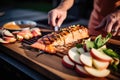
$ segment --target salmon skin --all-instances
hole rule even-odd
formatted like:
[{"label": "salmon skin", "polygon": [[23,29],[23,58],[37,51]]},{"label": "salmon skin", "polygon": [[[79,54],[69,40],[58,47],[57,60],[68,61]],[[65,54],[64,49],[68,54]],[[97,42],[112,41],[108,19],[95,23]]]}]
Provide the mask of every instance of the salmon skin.
[{"label": "salmon skin", "polygon": [[61,30],[57,32],[53,32],[49,34],[45,35],[37,40],[36,42],[30,45],[31,47],[36,48],[40,50],[42,50],[46,52],[51,53],[51,54],[56,53],[57,47],[58,46],[64,46],[70,43],[73,43],[81,39],[83,39],[89,37],[88,33],[88,29],[86,27],[79,25],[74,25],[64,28],[61,29]]}]

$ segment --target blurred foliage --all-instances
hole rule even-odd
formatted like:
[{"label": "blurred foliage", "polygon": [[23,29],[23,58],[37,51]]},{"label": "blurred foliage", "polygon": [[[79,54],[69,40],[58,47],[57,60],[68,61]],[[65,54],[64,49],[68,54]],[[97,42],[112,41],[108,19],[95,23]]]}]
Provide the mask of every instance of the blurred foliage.
[{"label": "blurred foliage", "polygon": [[4,8],[2,9],[7,8],[15,8],[28,9],[36,10],[41,11],[47,12],[53,8],[52,5],[52,0],[43,0],[45,1],[41,0],[1,0],[0,3],[0,9]]}]

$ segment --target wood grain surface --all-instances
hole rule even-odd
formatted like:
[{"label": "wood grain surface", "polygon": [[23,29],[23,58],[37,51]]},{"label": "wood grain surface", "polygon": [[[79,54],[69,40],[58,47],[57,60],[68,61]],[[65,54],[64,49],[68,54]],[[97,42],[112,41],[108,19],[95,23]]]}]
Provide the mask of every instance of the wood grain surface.
[{"label": "wood grain surface", "polygon": [[32,50],[22,46],[21,43],[17,42],[16,43],[8,44],[3,44],[5,45],[1,44],[0,46],[0,50],[5,52],[5,54],[7,54],[11,56],[17,60],[18,60],[24,64],[35,70],[40,73],[53,80],[64,80],[62,79],[71,80],[107,80],[111,79],[115,80],[119,80],[120,76],[120,74],[118,73],[114,73],[114,72],[109,75],[108,77],[102,78],[98,78],[82,77],[82,76],[77,74],[74,70],[70,69],[67,68],[63,66],[61,62],[62,58],[62,56],[55,55],[51,55],[47,53],[40,53],[36,51]]}]

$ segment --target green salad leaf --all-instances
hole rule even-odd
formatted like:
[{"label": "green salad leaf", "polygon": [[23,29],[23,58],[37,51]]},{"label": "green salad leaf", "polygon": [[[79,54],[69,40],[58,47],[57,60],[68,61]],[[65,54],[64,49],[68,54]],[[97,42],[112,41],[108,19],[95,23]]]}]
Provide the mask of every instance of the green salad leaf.
[{"label": "green salad leaf", "polygon": [[97,49],[103,46],[112,36],[111,32],[110,34],[109,32],[107,36],[103,38],[102,35],[98,35],[96,38],[94,42],[95,46],[96,50]]},{"label": "green salad leaf", "polygon": [[108,55],[115,58],[120,58],[120,57],[116,52],[111,49],[104,49],[103,52]]},{"label": "green salad leaf", "polygon": [[81,44],[76,44],[76,47],[79,48],[83,47],[83,45]]},{"label": "green salad leaf", "polygon": [[113,71],[118,71],[118,65],[114,64],[112,64],[108,67]]},{"label": "green salad leaf", "polygon": [[109,34],[105,37],[102,37],[102,35],[98,35],[95,39],[94,41],[88,40],[90,39],[86,40],[85,39],[85,43],[87,47],[91,49],[92,48],[96,48],[97,49],[103,46],[112,36],[112,34],[111,33],[107,33]]},{"label": "green salad leaf", "polygon": [[98,49],[99,51],[103,52],[109,56],[112,57],[113,61],[111,61],[111,65],[109,66],[112,70],[117,71],[118,69],[118,67],[117,67],[120,62],[120,55],[116,53],[116,52],[111,49],[106,47],[106,45],[105,45],[108,40],[112,37],[112,34],[111,33],[107,33],[109,34],[105,37],[102,37],[102,35],[98,35],[93,42],[90,38],[86,40],[84,40],[84,42],[80,44],[77,44],[76,47],[79,48],[83,47],[85,44],[86,46],[88,50],[88,51],[92,48]]},{"label": "green salad leaf", "polygon": [[90,49],[94,47],[95,47],[94,42],[89,40],[86,40],[85,42],[87,47]]}]

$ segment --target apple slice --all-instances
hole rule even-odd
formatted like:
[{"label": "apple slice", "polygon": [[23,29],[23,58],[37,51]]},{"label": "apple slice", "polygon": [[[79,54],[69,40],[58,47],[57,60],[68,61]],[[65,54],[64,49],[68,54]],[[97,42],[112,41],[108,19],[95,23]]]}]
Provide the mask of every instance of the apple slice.
[{"label": "apple slice", "polygon": [[99,70],[92,67],[90,67],[84,66],[84,69],[91,75],[95,77],[105,77],[109,75],[110,74],[110,70],[108,69]]},{"label": "apple slice", "polygon": [[75,67],[75,63],[72,62],[67,55],[65,55],[62,60],[62,64],[67,67],[70,68],[74,69],[73,68]]},{"label": "apple slice", "polygon": [[23,30],[20,32],[24,33],[24,37],[25,39],[29,39],[33,37],[33,35],[29,29],[27,30]]},{"label": "apple slice", "polygon": [[77,73],[78,73],[82,76],[89,76],[88,72],[82,67],[84,66],[76,65],[75,69]]},{"label": "apple slice", "polygon": [[9,42],[7,43],[12,43],[16,41],[16,38],[14,37],[3,37],[5,41]]},{"label": "apple slice", "polygon": [[5,39],[0,38],[0,43],[5,43],[3,44],[10,43],[4,40]]},{"label": "apple slice", "polygon": [[13,35],[17,35],[20,31],[13,31],[12,33]]},{"label": "apple slice", "polygon": [[28,39],[26,40],[30,39],[30,36],[28,34],[23,32],[19,32],[17,35],[17,38],[20,40],[22,40],[22,38],[24,39]]},{"label": "apple slice", "polygon": [[25,39],[29,39],[33,37],[33,35],[30,31],[29,29],[25,29],[17,33],[17,35],[21,36]]},{"label": "apple slice", "polygon": [[103,46],[97,49],[98,51],[103,52],[103,50],[107,48],[106,45]]},{"label": "apple slice", "polygon": [[3,36],[11,37],[15,37],[14,36],[11,32],[7,30],[3,30],[2,32]]},{"label": "apple slice", "polygon": [[99,51],[96,49],[92,48],[90,52],[91,56],[96,59],[102,61],[108,62],[112,61],[112,58],[104,53]]},{"label": "apple slice", "polygon": [[86,66],[92,67],[92,58],[88,52],[85,53],[80,55],[80,59],[81,63],[85,65]]},{"label": "apple slice", "polygon": [[33,28],[32,27],[31,32],[33,35],[33,37],[40,36],[41,34],[40,29],[38,28]]},{"label": "apple slice", "polygon": [[18,34],[17,35],[17,39],[18,41],[22,41],[24,39],[23,36],[22,36]]},{"label": "apple slice", "polygon": [[105,62],[94,59],[93,58],[93,63],[94,67],[100,70],[106,69],[109,65],[109,62]]},{"label": "apple slice", "polygon": [[77,50],[80,54],[85,53],[84,49],[82,48],[77,48]]},{"label": "apple slice", "polygon": [[31,31],[31,32],[33,35],[33,37],[37,37],[38,35],[38,33],[34,30]]},{"label": "apple slice", "polygon": [[72,61],[77,64],[83,65],[82,64],[79,59],[80,54],[77,52],[77,48],[75,47],[71,48],[68,52],[68,56],[70,59]]}]

